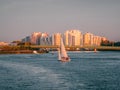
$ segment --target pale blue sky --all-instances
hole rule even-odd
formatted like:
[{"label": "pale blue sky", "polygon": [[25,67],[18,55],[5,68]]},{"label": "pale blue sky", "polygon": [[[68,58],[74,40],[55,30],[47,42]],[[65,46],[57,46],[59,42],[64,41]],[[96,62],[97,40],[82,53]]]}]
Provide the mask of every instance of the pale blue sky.
[{"label": "pale blue sky", "polygon": [[103,36],[104,36],[111,40],[120,41],[120,0],[0,0],[0,41],[9,41],[18,40],[23,38],[28,35],[29,35],[33,32],[47,32],[50,34],[58,32],[62,33],[66,31],[66,30],[77,29],[78,29],[83,32],[81,33],[90,32],[96,35]]}]

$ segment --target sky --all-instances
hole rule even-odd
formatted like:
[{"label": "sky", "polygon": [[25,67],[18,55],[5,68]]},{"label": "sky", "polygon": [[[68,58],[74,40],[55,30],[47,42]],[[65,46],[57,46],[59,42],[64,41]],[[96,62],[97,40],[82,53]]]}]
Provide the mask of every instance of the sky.
[{"label": "sky", "polygon": [[115,41],[120,41],[120,0],[0,0],[0,41],[10,42],[15,40],[19,40],[25,37],[30,35],[34,32],[46,32],[50,34],[60,32],[58,33],[63,33],[67,30],[71,30],[75,29],[80,30],[83,34],[87,32],[93,33],[95,35],[106,37],[110,40]]}]

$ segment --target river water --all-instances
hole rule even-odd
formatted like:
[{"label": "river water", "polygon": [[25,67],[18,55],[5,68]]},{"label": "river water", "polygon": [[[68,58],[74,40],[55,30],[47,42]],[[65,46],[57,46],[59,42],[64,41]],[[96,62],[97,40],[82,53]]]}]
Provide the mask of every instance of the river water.
[{"label": "river water", "polygon": [[69,56],[71,57],[71,61],[66,63],[61,63],[63,62],[58,61],[58,56],[57,52],[52,52],[45,54],[14,54],[0,55],[0,90],[120,90],[120,52],[101,51],[96,53],[92,52],[68,52]]}]

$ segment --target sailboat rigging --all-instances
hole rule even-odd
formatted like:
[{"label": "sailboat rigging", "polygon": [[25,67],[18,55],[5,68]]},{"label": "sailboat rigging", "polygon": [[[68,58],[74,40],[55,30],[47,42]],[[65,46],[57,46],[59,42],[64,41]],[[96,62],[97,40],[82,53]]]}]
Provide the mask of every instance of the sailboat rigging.
[{"label": "sailboat rigging", "polygon": [[60,48],[58,50],[58,59],[63,62],[69,62],[70,60],[70,56],[69,58],[65,49],[65,46],[64,46],[62,38],[61,37]]}]

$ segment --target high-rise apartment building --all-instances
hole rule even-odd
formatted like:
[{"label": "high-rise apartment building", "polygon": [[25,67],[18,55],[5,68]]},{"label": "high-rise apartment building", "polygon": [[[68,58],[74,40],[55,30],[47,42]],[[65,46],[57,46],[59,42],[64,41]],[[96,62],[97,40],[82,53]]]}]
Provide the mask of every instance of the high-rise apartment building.
[{"label": "high-rise apartment building", "polygon": [[67,45],[72,46],[77,46],[81,45],[82,33],[78,30],[69,30],[65,32],[64,35],[64,41],[65,45],[66,45],[69,46]]},{"label": "high-rise apartment building", "polygon": [[50,41],[50,37],[49,37],[48,33],[42,33],[40,38],[39,41],[39,45],[51,45]]},{"label": "high-rise apartment building", "polygon": [[93,45],[96,46],[100,46],[101,42],[101,37],[99,36],[94,36],[93,41],[94,41]]},{"label": "high-rise apartment building", "polygon": [[32,32],[31,39],[31,44],[39,44],[39,39],[41,36],[41,32],[34,32],[33,34]]},{"label": "high-rise apartment building", "polygon": [[50,37],[48,33],[35,32],[30,35],[32,36],[27,36],[26,38],[22,39],[22,42],[31,42],[31,44],[40,45],[60,45],[61,36],[63,39],[63,41],[66,46],[79,46],[83,45],[90,46],[100,46],[102,41],[108,40],[104,37],[102,37],[91,34],[93,33],[88,33],[88,32],[83,35],[82,34],[79,30],[67,30],[63,35],[60,33],[56,33],[51,36]]},{"label": "high-rise apartment building", "polygon": [[[92,46],[100,46],[101,45],[102,37],[94,35],[90,33],[85,33],[83,36],[83,45]],[[107,39],[105,37],[102,39]]]},{"label": "high-rise apartment building", "polygon": [[88,32],[84,34],[83,37],[83,43],[84,47],[85,45],[89,46],[93,45],[94,41],[93,42],[94,35],[92,33],[88,33]]},{"label": "high-rise apartment building", "polygon": [[32,36],[27,36],[26,38],[22,39],[22,42],[31,42],[31,44],[38,45],[51,45],[52,41],[51,36],[50,38],[48,33],[35,32],[30,35]]},{"label": "high-rise apartment building", "polygon": [[31,36],[26,36],[25,38],[21,39],[21,42],[24,43],[29,42],[30,43],[31,42],[30,37]]},{"label": "high-rise apartment building", "polygon": [[52,45],[60,45],[61,35],[61,33],[56,33],[52,35]]},{"label": "high-rise apartment building", "polygon": [[69,31],[66,31],[63,36],[63,41],[66,46],[70,45],[69,44],[68,39],[69,35]]}]

